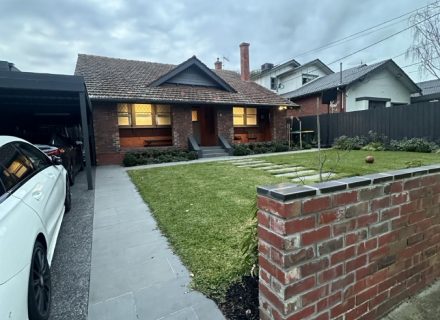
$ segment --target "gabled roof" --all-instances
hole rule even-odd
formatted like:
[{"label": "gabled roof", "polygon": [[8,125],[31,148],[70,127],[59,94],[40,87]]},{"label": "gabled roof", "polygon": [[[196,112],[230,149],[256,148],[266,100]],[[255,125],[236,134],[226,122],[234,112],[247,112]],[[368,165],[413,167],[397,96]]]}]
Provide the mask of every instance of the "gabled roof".
[{"label": "gabled roof", "polygon": [[420,88],[422,90],[421,95],[425,96],[430,95],[436,94],[440,94],[440,80],[438,79],[434,79],[436,80],[431,80],[417,83],[417,84]]},{"label": "gabled roof", "polygon": [[[79,54],[76,66],[75,74],[84,77],[91,100],[147,102],[160,103],[182,103],[253,105],[265,105],[270,106],[289,105],[294,106],[295,104],[250,81],[243,81],[237,72],[225,70],[211,70],[194,57],[179,65],[164,64],[141,61],[111,58],[91,55]],[[207,86],[184,84],[174,81],[185,66],[191,66],[197,68],[202,74],[210,79],[215,86]]]},{"label": "gabled roof", "polygon": [[[236,92],[231,86],[199,60],[196,56],[191,57],[191,58],[177,66],[173,69],[150,84],[151,87],[157,87],[165,83],[184,84],[184,85],[193,84],[189,81],[184,81],[187,79],[181,78],[177,79],[177,77],[186,71],[190,71],[192,75],[193,74],[201,78],[199,81],[207,86],[211,86],[220,88],[226,91],[232,92]],[[200,74],[197,74],[197,70]],[[206,80],[202,78],[207,78]]]},{"label": "gabled roof", "polygon": [[363,65],[348,69],[342,71],[342,83],[341,80],[341,74],[340,72],[321,77],[316,79],[293,91],[283,94],[282,96],[290,99],[293,98],[297,98],[321,92],[325,90],[346,86],[362,79],[369,74],[387,68],[397,76],[400,81],[401,81],[409,88],[410,92],[418,92],[421,90],[393,60],[389,59],[370,65]]},{"label": "gabled roof", "polygon": [[297,72],[302,69],[305,68],[312,66],[317,66],[323,70],[326,74],[331,74],[335,72],[326,65],[319,59],[315,59],[297,67],[297,68],[290,70],[282,74],[278,75],[278,77],[283,78],[288,76],[292,74]]},{"label": "gabled roof", "polygon": [[270,69],[262,71],[260,70],[254,70],[251,75],[251,79],[254,80],[255,80],[266,75],[267,74],[272,72],[283,68],[290,65],[294,67],[295,68],[301,66],[301,64],[297,61],[294,59],[292,59],[288,61],[275,66]]}]

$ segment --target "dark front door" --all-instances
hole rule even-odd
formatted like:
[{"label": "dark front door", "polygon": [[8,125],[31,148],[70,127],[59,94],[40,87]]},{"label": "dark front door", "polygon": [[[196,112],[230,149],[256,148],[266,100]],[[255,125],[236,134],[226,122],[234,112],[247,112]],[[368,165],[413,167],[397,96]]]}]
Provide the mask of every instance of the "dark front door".
[{"label": "dark front door", "polygon": [[215,108],[208,106],[203,106],[198,109],[198,115],[200,126],[200,142],[201,146],[212,146],[217,145],[217,141],[216,118],[216,112]]}]

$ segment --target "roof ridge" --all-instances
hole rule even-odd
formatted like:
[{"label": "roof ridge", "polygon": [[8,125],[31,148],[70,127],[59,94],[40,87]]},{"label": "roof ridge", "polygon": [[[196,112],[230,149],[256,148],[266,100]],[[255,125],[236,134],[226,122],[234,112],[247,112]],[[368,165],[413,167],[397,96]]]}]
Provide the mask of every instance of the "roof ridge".
[{"label": "roof ridge", "polygon": [[125,61],[134,62],[148,63],[152,64],[168,66],[172,66],[174,67],[178,65],[174,64],[171,64],[156,62],[144,60],[139,60],[122,58],[112,57],[105,56],[92,54],[86,54],[78,53],[78,57],[82,56],[89,57],[93,57],[106,59],[113,60]]}]

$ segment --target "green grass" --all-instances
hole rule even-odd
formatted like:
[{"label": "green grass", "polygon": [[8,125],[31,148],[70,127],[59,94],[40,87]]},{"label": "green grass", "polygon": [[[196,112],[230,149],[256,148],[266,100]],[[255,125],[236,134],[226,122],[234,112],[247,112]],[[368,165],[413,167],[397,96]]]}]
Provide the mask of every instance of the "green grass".
[{"label": "green grass", "polygon": [[[249,223],[252,215],[252,209],[256,196],[256,186],[290,181],[286,178],[277,178],[264,171],[246,168],[238,168],[224,161],[129,171],[129,173],[144,199],[151,208],[160,228],[167,237],[175,251],[194,275],[192,286],[211,297],[221,299],[229,285],[250,270],[248,266],[242,266],[240,248],[243,231]],[[334,166],[338,176],[352,176],[401,168],[405,168],[408,161],[419,160],[424,164],[440,162],[440,154],[429,154],[398,152],[367,152],[361,151],[339,152],[340,160],[336,165],[337,151],[325,151],[328,159],[325,169],[328,170]],[[317,152],[264,157],[266,161],[285,164],[299,164],[312,169],[318,169]],[[375,163],[371,165],[364,163],[364,157],[371,153],[375,158]]]}]

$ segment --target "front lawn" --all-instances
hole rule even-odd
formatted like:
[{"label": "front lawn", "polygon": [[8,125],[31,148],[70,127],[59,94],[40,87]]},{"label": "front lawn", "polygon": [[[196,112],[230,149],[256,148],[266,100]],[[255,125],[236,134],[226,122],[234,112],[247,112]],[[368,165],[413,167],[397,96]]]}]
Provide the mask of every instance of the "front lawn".
[{"label": "front lawn", "polygon": [[[249,271],[249,267],[242,266],[240,247],[243,231],[249,223],[256,194],[256,186],[290,181],[285,177],[276,177],[266,171],[247,168],[239,168],[227,162],[213,162],[129,171],[129,173],[144,199],[150,206],[162,231],[168,238],[175,251],[194,275],[193,282],[194,288],[217,300],[222,300],[227,288]],[[340,160],[334,169],[338,176],[351,176],[408,167],[410,161],[418,160],[423,165],[440,162],[440,154],[429,154],[397,152],[340,151]],[[318,169],[317,152],[268,156],[260,158],[278,164],[296,164],[312,169]],[[338,152],[331,150],[326,152],[328,160],[324,169],[328,170],[335,165]],[[375,163],[370,165],[365,163],[364,159],[367,154],[375,155]]]}]

